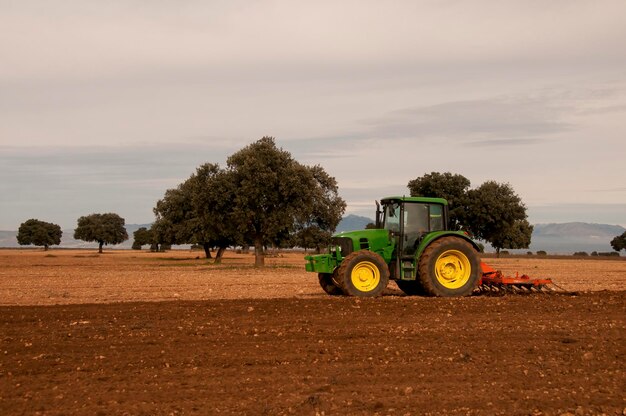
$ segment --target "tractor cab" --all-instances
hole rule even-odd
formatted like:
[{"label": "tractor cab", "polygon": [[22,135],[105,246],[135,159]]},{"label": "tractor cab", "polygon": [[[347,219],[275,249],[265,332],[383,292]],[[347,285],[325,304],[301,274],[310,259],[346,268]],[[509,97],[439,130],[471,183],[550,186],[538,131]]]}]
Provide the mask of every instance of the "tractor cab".
[{"label": "tractor cab", "polygon": [[382,207],[377,203],[376,222],[376,228],[381,228],[389,231],[390,236],[394,239],[396,248],[395,253],[397,257],[414,256],[420,243],[425,236],[432,232],[448,230],[447,221],[448,213],[446,200],[438,198],[389,197],[381,200]]}]

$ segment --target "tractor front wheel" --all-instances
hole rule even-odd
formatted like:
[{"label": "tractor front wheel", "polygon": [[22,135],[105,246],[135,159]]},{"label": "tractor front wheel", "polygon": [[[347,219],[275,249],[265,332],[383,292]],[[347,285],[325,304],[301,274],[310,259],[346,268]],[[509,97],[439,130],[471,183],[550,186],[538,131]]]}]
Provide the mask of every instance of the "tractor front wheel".
[{"label": "tractor front wheel", "polygon": [[340,286],[336,279],[336,271],[332,274],[324,273],[319,273],[318,276],[320,285],[324,291],[328,294],[332,296],[336,296],[343,295],[343,291]]},{"label": "tractor front wheel", "polygon": [[345,257],[338,270],[337,279],[341,285],[344,293],[350,296],[371,297],[379,296],[386,287],[389,280],[389,269],[383,258],[379,255],[373,252],[366,250],[360,250],[349,254]]},{"label": "tractor front wheel", "polygon": [[431,243],[424,251],[419,260],[419,281],[426,294],[433,296],[445,297],[470,295],[477,286],[480,276],[480,262],[477,252],[470,243],[460,238],[452,237],[445,237]]}]

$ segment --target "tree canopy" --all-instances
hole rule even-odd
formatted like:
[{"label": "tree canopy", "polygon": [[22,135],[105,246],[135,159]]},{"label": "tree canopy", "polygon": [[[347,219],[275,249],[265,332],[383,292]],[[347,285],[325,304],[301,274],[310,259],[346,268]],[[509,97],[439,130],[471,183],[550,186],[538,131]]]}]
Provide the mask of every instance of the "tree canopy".
[{"label": "tree canopy", "polygon": [[477,188],[469,191],[463,220],[467,222],[470,231],[478,238],[490,242],[498,254],[501,248],[528,248],[533,228],[527,221],[526,209],[520,198],[509,184],[501,184],[494,181],[487,181]]},{"label": "tree canopy", "polygon": [[619,252],[624,249],[626,249],[626,232],[625,232],[619,236],[617,236],[611,240],[610,244],[615,251]]},{"label": "tree canopy", "polygon": [[447,199],[449,206],[449,221],[451,229],[458,229],[461,225],[460,220],[463,215],[464,205],[466,204],[467,192],[470,187],[470,180],[459,174],[453,174],[449,172],[442,173],[436,172],[429,173],[408,182],[408,186],[411,196],[437,197]]},{"label": "tree canopy", "polygon": [[321,166],[317,165],[309,168],[316,186],[308,190],[312,193],[312,208],[311,213],[304,222],[296,223],[293,244],[303,248],[313,248],[319,253],[322,247],[328,243],[334,231],[341,220],[346,207],[346,203],[338,194],[338,186],[335,178],[327,174]]},{"label": "tree canopy", "polygon": [[78,223],[74,233],[74,238],[89,242],[98,242],[99,246],[99,251],[101,254],[103,245],[114,244],[120,244],[128,239],[128,235],[125,226],[125,220],[115,213],[106,213],[104,214],[92,214],[87,216],[83,216],[78,219]]},{"label": "tree canopy", "polygon": [[133,241],[132,248],[136,250],[141,250],[143,245],[152,245],[154,242],[154,235],[152,230],[145,227],[141,227],[135,231],[134,230],[133,237]]},{"label": "tree canopy", "polygon": [[293,159],[290,153],[276,147],[273,137],[264,137],[230,156],[227,161],[228,169],[237,190],[233,200],[232,221],[240,235],[255,247],[255,265],[264,265],[264,246],[274,245],[290,237],[293,233],[313,225],[323,230],[334,229],[345,209],[345,203],[338,195],[335,180],[326,174],[320,166],[313,167],[305,166]]},{"label": "tree canopy", "polygon": [[166,191],[164,198],[158,201],[154,209],[156,221],[153,227],[158,238],[176,244],[190,243],[203,245],[208,258],[210,248],[218,247],[217,261],[226,246],[237,244],[255,246],[255,265],[264,265],[264,248],[270,246],[283,246],[291,244],[302,244],[309,247],[318,247],[328,240],[339,222],[345,209],[345,202],[339,197],[336,180],[325,172],[321,166],[305,166],[294,160],[290,153],[277,147],[272,137],[264,137],[233,154],[227,160],[227,167],[222,169],[216,164],[202,164],[191,177],[174,189]]},{"label": "tree canopy", "polygon": [[207,258],[211,258],[210,249],[217,247],[216,263],[220,261],[224,249],[230,245],[234,244],[236,234],[229,222],[229,211],[234,190],[227,173],[216,164],[207,164],[202,165],[184,182],[174,189],[167,190],[163,199],[158,201],[154,210],[156,220],[153,226],[156,240],[162,243],[177,244],[197,244],[203,247]]},{"label": "tree canopy", "polygon": [[44,250],[48,250],[49,246],[54,245],[60,245],[62,234],[61,226],[36,219],[29,219],[20,225],[17,236],[17,240],[20,245],[28,245],[43,246]]},{"label": "tree canopy", "polygon": [[495,249],[498,254],[502,248],[517,249],[529,248],[533,227],[527,220],[526,208],[521,199],[514,191],[510,184],[503,184],[493,181],[487,181],[475,189],[470,189],[470,181],[461,175],[456,174],[432,172],[409,182],[408,186],[412,196],[440,197],[448,200],[451,229],[465,228],[477,238],[489,242]]}]

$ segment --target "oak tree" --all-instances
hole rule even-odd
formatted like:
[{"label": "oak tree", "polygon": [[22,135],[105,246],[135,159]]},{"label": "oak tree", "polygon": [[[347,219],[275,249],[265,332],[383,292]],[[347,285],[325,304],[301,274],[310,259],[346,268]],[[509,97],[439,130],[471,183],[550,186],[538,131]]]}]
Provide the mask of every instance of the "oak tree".
[{"label": "oak tree", "polygon": [[51,245],[59,245],[61,241],[62,231],[59,225],[35,219],[29,219],[20,225],[17,236],[17,240],[20,245],[28,245],[43,246],[46,252]]},{"label": "oak tree", "polygon": [[334,229],[345,206],[343,201],[337,194],[334,179],[327,175],[320,166],[310,167],[301,164],[294,159],[289,152],[277,147],[272,137],[264,137],[230,156],[227,160],[227,169],[236,191],[233,198],[231,220],[239,235],[255,247],[255,265],[260,266],[264,265],[264,247],[278,244],[297,231],[313,226],[326,230]]},{"label": "oak tree", "polygon": [[135,231],[134,231],[133,235],[134,241],[133,239],[132,249],[141,250],[143,245],[152,245],[154,242],[154,234],[152,230],[145,227],[141,227]]},{"label": "oak tree", "polygon": [[496,250],[497,255],[502,248],[518,249],[527,248],[530,244],[533,227],[527,220],[526,208],[521,199],[514,191],[510,184],[503,184],[492,181],[487,181],[477,188],[468,191],[465,207],[461,220],[476,237],[490,243]]},{"label": "oak tree", "polygon": [[459,229],[462,224],[460,220],[463,215],[464,205],[466,204],[467,192],[470,187],[470,180],[459,174],[453,174],[449,172],[442,173],[436,172],[429,173],[408,182],[408,186],[411,196],[434,197],[443,198],[448,201],[449,213],[449,224],[451,229]]},{"label": "oak tree", "polygon": [[184,182],[174,189],[167,190],[163,199],[158,201],[154,210],[156,218],[153,228],[155,235],[155,239],[162,243],[177,244],[196,244],[202,246],[207,258],[211,258],[210,249],[217,247],[216,263],[220,262],[224,250],[230,245],[234,244],[235,232],[229,221],[233,188],[227,173],[216,164],[207,164],[202,165]]},{"label": "oak tree", "polygon": [[128,235],[125,226],[125,220],[117,214],[113,213],[109,213],[101,214],[97,213],[86,216],[83,216],[78,219],[76,228],[74,234],[74,238],[88,242],[97,242],[99,246],[99,253],[102,253],[103,245],[113,245],[122,243],[128,239]]},{"label": "oak tree", "polygon": [[626,249],[626,232],[625,232],[619,236],[617,236],[611,240],[610,244],[615,251],[619,252],[624,249]]}]

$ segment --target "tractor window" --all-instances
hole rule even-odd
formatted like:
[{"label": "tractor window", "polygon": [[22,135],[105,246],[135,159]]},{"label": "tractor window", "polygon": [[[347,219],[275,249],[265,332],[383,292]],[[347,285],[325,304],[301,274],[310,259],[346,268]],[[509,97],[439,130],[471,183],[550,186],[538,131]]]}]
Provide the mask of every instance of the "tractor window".
[{"label": "tractor window", "polygon": [[430,230],[435,231],[444,230],[443,215],[443,209],[441,205],[432,204],[434,205],[430,205],[430,211],[429,215],[430,219]]},{"label": "tractor window", "polygon": [[407,203],[405,206],[405,212],[404,225],[405,233],[423,233],[429,231],[428,211],[428,205],[415,203]]},{"label": "tractor window", "polygon": [[384,211],[384,229],[391,231],[400,232],[400,205],[396,203],[392,203],[385,206]]},{"label": "tractor window", "polygon": [[415,252],[421,236],[429,231],[429,208],[427,204],[413,203],[405,203],[404,228],[404,233],[405,237],[404,248],[404,254],[411,255]]}]

